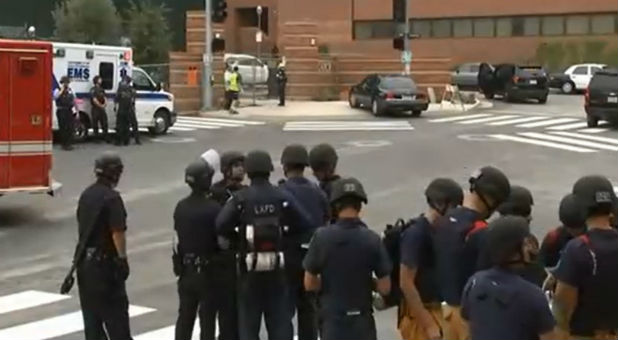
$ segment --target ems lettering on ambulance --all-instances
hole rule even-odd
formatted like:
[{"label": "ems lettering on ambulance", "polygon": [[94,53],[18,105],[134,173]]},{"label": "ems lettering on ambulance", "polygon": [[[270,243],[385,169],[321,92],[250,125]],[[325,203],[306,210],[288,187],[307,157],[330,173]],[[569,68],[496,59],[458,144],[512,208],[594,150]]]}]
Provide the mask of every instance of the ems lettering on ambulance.
[{"label": "ems lettering on ambulance", "polygon": [[90,64],[87,62],[68,62],[68,66],[67,73],[68,76],[72,82],[88,82],[90,79]]}]

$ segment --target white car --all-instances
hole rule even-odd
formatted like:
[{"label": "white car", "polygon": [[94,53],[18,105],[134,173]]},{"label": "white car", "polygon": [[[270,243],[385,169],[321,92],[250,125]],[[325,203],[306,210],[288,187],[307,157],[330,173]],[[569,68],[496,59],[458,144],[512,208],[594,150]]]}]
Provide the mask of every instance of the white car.
[{"label": "white car", "polygon": [[570,66],[564,73],[550,75],[550,87],[555,88],[559,88],[563,93],[567,94],[576,91],[582,91],[588,88],[588,86],[594,74],[605,67],[607,66],[603,64],[594,64],[590,63],[588,64],[578,64]]},{"label": "white car", "polygon": [[224,54],[224,62],[228,65],[238,66],[240,75],[242,79],[242,84],[262,84],[267,83],[269,75],[269,70],[267,65],[261,60],[252,55],[242,54]]}]

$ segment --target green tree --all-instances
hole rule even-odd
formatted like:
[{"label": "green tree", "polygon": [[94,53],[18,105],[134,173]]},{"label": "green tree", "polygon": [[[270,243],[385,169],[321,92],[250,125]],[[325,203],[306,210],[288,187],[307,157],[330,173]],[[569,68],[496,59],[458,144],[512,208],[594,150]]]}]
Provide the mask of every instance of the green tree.
[{"label": "green tree", "polygon": [[55,33],[55,37],[63,41],[86,43],[109,44],[115,45],[119,43],[120,34],[122,29],[121,24],[121,20],[113,3],[112,0],[64,0],[56,7],[52,14],[56,26]]},{"label": "green tree", "polygon": [[171,32],[166,17],[168,10],[163,4],[159,5],[154,3],[150,0],[132,1],[130,8],[126,13],[126,24],[134,53],[134,60],[136,64],[160,63],[167,62],[171,45]]}]

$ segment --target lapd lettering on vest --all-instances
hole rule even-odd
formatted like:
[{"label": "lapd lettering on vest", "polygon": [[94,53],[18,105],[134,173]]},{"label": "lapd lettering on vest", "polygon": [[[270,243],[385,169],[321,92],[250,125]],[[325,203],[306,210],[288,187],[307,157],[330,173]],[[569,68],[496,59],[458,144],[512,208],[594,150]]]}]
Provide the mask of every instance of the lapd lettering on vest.
[{"label": "lapd lettering on vest", "polygon": [[262,205],[258,205],[254,206],[254,214],[257,216],[269,214],[274,214],[276,211],[276,207],[272,204],[266,204]]},{"label": "lapd lettering on vest", "polygon": [[67,76],[69,77],[71,81],[76,82],[88,82],[90,78],[90,64],[87,62],[68,62]]}]

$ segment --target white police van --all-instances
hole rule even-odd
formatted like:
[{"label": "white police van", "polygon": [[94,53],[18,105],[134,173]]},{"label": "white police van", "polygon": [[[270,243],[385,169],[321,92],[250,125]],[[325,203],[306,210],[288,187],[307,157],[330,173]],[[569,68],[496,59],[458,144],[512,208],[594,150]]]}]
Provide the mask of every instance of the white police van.
[{"label": "white police van", "polygon": [[[114,101],[120,80],[124,74],[131,76],[137,92],[136,107],[136,114],[138,122],[140,128],[146,128],[153,134],[165,134],[169,128],[176,122],[176,114],[174,110],[174,98],[172,94],[161,90],[160,84],[156,84],[146,72],[139,68],[133,66],[132,49],[127,47],[108,46],[66,43],[53,43],[54,56],[53,61],[53,90],[59,88],[59,81],[64,76],[68,76],[71,81],[70,86],[76,95],[76,107],[79,114],[79,123],[75,129],[76,139],[83,139],[88,136],[88,131],[91,127],[91,110],[90,91],[93,86],[93,78],[98,75],[102,78],[102,85],[107,95],[107,111],[109,128],[114,130],[116,122],[116,115],[114,111]],[[53,131],[58,130],[54,102]]]}]

